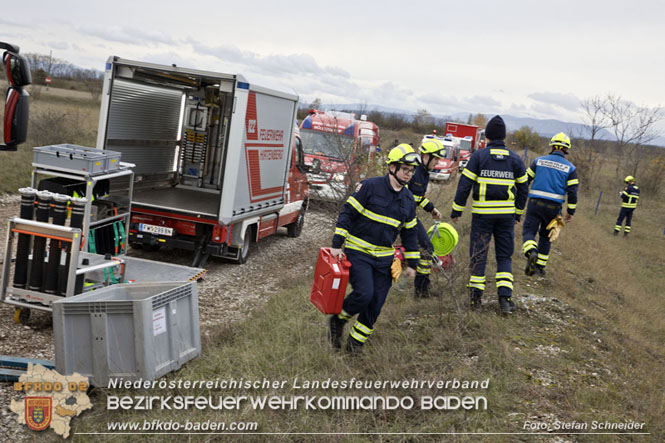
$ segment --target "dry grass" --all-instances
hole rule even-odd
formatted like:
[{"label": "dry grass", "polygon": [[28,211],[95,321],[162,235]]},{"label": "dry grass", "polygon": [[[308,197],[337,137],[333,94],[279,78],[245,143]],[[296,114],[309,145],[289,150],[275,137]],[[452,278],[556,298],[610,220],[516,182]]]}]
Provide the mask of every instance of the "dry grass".
[{"label": "dry grass", "polygon": [[[31,86],[27,88],[33,95],[30,100],[30,117],[28,127],[28,138],[26,142],[18,147],[18,152],[0,152],[1,169],[3,179],[0,185],[0,194],[15,193],[18,188],[30,185],[33,156],[33,147],[38,146],[66,143],[92,147],[96,146],[96,138],[99,115],[99,101],[91,99],[90,95],[79,91],[63,90],[51,88],[47,92],[45,88]],[[4,106],[0,111],[0,122],[4,116]],[[0,84],[0,89],[6,89]]]}]

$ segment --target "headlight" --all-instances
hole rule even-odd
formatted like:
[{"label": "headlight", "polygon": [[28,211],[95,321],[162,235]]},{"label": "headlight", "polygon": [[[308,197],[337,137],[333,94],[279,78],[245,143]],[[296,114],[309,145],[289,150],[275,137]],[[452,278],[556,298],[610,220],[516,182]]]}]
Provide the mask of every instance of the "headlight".
[{"label": "headlight", "polygon": [[332,181],[339,182],[344,182],[346,177],[346,173],[344,172],[338,172],[334,174],[333,173]]}]

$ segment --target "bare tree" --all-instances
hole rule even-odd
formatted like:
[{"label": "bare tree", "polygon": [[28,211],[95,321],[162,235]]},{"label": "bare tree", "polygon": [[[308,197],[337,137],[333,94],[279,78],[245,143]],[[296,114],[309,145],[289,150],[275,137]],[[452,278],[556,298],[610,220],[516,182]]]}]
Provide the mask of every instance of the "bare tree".
[{"label": "bare tree", "polygon": [[661,107],[638,106],[631,102],[624,100],[619,96],[608,94],[605,100],[605,104],[602,108],[602,112],[609,121],[620,151],[624,158],[620,158],[617,163],[616,174],[617,179],[620,174],[620,167],[623,159],[627,159],[631,163],[628,172],[635,176],[642,159],[638,152],[638,148],[648,144],[660,135],[655,128],[655,124],[663,118]]},{"label": "bare tree", "polygon": [[607,101],[599,96],[593,96],[582,101],[581,105],[585,114],[585,122],[584,127],[590,136],[590,145],[591,149],[595,149],[595,141],[601,131],[610,127],[611,126],[611,122],[605,110]]}]

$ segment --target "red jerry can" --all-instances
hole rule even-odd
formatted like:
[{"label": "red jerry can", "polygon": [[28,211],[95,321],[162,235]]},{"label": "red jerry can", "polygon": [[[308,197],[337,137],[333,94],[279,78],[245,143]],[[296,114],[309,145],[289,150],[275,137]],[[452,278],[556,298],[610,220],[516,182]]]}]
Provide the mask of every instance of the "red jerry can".
[{"label": "red jerry can", "polygon": [[323,314],[339,314],[341,311],[349,276],[349,270],[351,263],[345,258],[339,261],[331,255],[330,248],[320,248],[319,256],[317,260],[313,284],[310,296],[310,300]]}]

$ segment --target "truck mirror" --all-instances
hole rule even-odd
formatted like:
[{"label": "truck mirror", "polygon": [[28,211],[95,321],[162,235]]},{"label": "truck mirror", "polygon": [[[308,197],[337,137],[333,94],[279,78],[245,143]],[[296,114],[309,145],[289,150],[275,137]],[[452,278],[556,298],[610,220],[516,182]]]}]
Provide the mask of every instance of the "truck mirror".
[{"label": "truck mirror", "polygon": [[[7,50],[3,55],[3,63],[10,86],[19,88],[31,84],[31,75],[28,62],[21,56],[17,53]],[[2,49],[4,44],[0,42],[0,47]]]},{"label": "truck mirror", "polygon": [[28,118],[29,108],[28,93],[22,89],[11,87],[7,90],[7,95],[4,118],[4,144],[0,144],[0,151],[17,151],[17,145],[25,142],[27,137]]},{"label": "truck mirror", "polygon": [[3,56],[3,63],[9,84],[6,96],[3,129],[4,127],[4,144],[0,144],[0,151],[16,151],[18,145],[25,142],[27,138],[27,132],[29,112],[29,95],[22,87],[31,84],[31,75],[28,62],[23,57],[18,54],[19,50],[18,46],[2,42],[0,42],[0,49],[5,49]]}]

